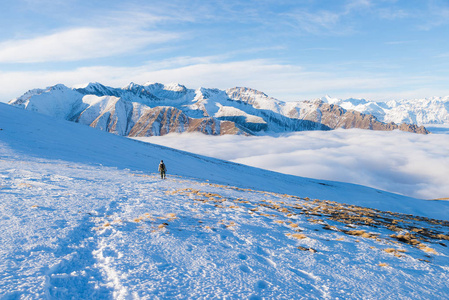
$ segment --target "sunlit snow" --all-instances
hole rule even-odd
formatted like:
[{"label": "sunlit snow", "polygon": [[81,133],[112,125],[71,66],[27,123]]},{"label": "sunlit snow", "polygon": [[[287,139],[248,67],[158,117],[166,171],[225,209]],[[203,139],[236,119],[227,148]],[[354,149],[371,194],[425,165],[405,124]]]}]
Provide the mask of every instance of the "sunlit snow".
[{"label": "sunlit snow", "polygon": [[[276,173],[131,140],[81,125],[56,119],[0,104],[0,299],[207,299],[211,298],[260,299],[377,299],[382,298],[445,299],[449,297],[448,222],[428,218],[446,219],[449,214],[449,203],[444,201],[424,201],[351,184],[309,179]],[[168,171],[168,180],[161,180],[156,172],[159,159],[165,159]],[[372,209],[342,203],[368,206]]]}]

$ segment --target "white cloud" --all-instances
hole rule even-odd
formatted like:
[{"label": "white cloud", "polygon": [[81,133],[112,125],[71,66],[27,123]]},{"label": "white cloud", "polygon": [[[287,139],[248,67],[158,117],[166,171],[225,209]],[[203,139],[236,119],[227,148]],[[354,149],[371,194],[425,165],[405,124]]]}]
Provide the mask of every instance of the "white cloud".
[{"label": "white cloud", "polygon": [[144,138],[150,142],[160,144],[188,151],[294,175],[360,184],[419,198],[429,199],[449,197],[449,158],[446,153],[449,146],[449,134],[441,134],[421,135],[396,131],[392,132],[381,132],[361,130],[336,130],[327,132],[319,131],[303,132],[276,137],[264,136],[257,137],[227,136],[213,137],[200,134],[180,135],[171,135],[160,137]]},{"label": "white cloud", "polygon": [[[92,82],[97,82],[116,87],[124,86],[130,82],[144,83],[149,81],[167,83],[175,82],[183,84],[190,88],[207,87],[224,89],[237,86],[244,86],[254,88],[264,92],[270,96],[286,101],[301,100],[318,98],[328,94],[334,97],[344,98],[355,97],[379,100],[403,98],[413,98],[433,96],[444,96],[449,94],[449,89],[440,88],[441,94],[435,94],[438,90],[436,86],[423,87],[411,90],[406,84],[414,83],[417,79],[410,78],[393,78],[371,73],[360,73],[357,77],[342,73],[320,72],[311,72],[304,69],[299,66],[276,63],[268,60],[254,60],[227,62],[217,62],[214,57],[196,58],[185,57],[160,62],[150,62],[146,65],[139,67],[120,67],[100,66],[86,67],[65,71],[33,71],[0,72],[0,101],[5,102],[24,93],[27,89],[42,88],[59,83],[70,86]],[[440,82],[435,78],[427,78],[429,82]]]},{"label": "white cloud", "polygon": [[177,38],[177,34],[158,32],[144,31],[126,27],[110,28],[92,28],[87,27],[66,30],[52,34],[29,39],[7,41],[0,43],[0,62],[5,63],[28,63],[43,62],[66,61],[72,61],[95,58],[106,57],[124,53],[141,48],[150,44],[161,43]]},{"label": "white cloud", "polygon": [[394,10],[389,8],[385,8],[383,9],[379,9],[379,17],[383,19],[392,20],[401,19],[411,16],[405,11],[400,9],[396,10]]},{"label": "white cloud", "polygon": [[449,4],[445,1],[428,1],[427,4],[428,8],[426,14],[422,14],[420,11],[420,16],[425,16],[422,21],[417,27],[422,30],[429,31],[437,27],[443,26],[447,26],[449,23]]},{"label": "white cloud", "polygon": [[352,28],[345,26],[341,24],[341,20],[345,13],[339,13],[331,11],[323,11],[311,12],[299,10],[288,13],[284,15],[294,21],[289,24],[298,29],[299,33],[322,34],[345,35],[353,32]]}]

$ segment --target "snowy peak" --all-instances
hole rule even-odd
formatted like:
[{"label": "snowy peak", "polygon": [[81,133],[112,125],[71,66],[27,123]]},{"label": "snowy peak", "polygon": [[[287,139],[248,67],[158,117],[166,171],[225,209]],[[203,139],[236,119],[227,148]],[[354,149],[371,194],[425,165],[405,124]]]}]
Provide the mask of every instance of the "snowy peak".
[{"label": "snowy peak", "polygon": [[114,93],[114,89],[101,84],[101,83],[96,82],[94,83],[90,83],[86,86],[83,88],[76,88],[75,90],[83,94],[87,95],[91,94],[99,96],[103,96],[107,95],[112,96]]},{"label": "snowy peak", "polygon": [[22,96],[12,100],[8,103],[25,109],[38,112],[59,118],[70,120],[79,112],[80,106],[82,106],[82,94],[73,89],[69,88],[62,84],[57,84],[59,85],[52,86],[45,89],[37,89],[29,91]]},{"label": "snowy peak", "polygon": [[185,87],[185,86],[177,84],[172,83],[172,84],[165,85],[160,83],[154,83],[150,84],[146,84],[142,86],[138,86],[140,87],[144,87],[145,90],[157,96],[159,95],[162,98],[167,98],[176,99],[183,96],[190,91]]},{"label": "snowy peak", "polygon": [[280,106],[285,104],[285,103],[274,98],[268,96],[264,93],[254,89],[243,87],[237,87],[226,90],[227,96],[231,99],[237,101],[241,101],[253,106],[254,108],[261,109],[266,109],[278,112],[280,111]]},{"label": "snowy peak", "polygon": [[331,104],[336,104],[338,105],[341,101],[341,99],[335,98],[330,97],[332,96],[327,95],[319,99],[323,102]]}]

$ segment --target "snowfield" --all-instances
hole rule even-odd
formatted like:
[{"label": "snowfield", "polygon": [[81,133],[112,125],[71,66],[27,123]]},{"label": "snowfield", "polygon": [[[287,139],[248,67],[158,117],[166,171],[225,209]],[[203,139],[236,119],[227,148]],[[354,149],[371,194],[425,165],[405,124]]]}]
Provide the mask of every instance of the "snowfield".
[{"label": "snowfield", "polygon": [[[211,298],[262,299],[447,299],[449,295],[448,227],[449,203],[444,201],[425,201],[351,184],[305,178],[281,174],[119,137],[85,126],[0,104],[0,299],[207,299]],[[169,179],[161,180],[155,172],[160,159],[166,161]]]}]

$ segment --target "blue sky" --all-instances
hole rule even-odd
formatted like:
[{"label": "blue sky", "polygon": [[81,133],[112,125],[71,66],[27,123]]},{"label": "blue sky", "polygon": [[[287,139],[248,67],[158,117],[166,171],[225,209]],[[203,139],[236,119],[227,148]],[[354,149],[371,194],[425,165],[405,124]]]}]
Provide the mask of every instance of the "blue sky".
[{"label": "blue sky", "polygon": [[338,0],[316,1],[310,0],[186,1],[48,0],[2,0],[0,14],[0,101],[7,101],[33,88],[42,88],[59,83],[70,86],[92,82],[118,87],[134,82],[141,84],[146,82],[181,83],[190,88],[207,87],[224,89],[236,86],[253,87],[283,101],[311,99],[327,95],[340,98],[355,97],[381,101],[391,99],[449,96],[449,0]]}]

